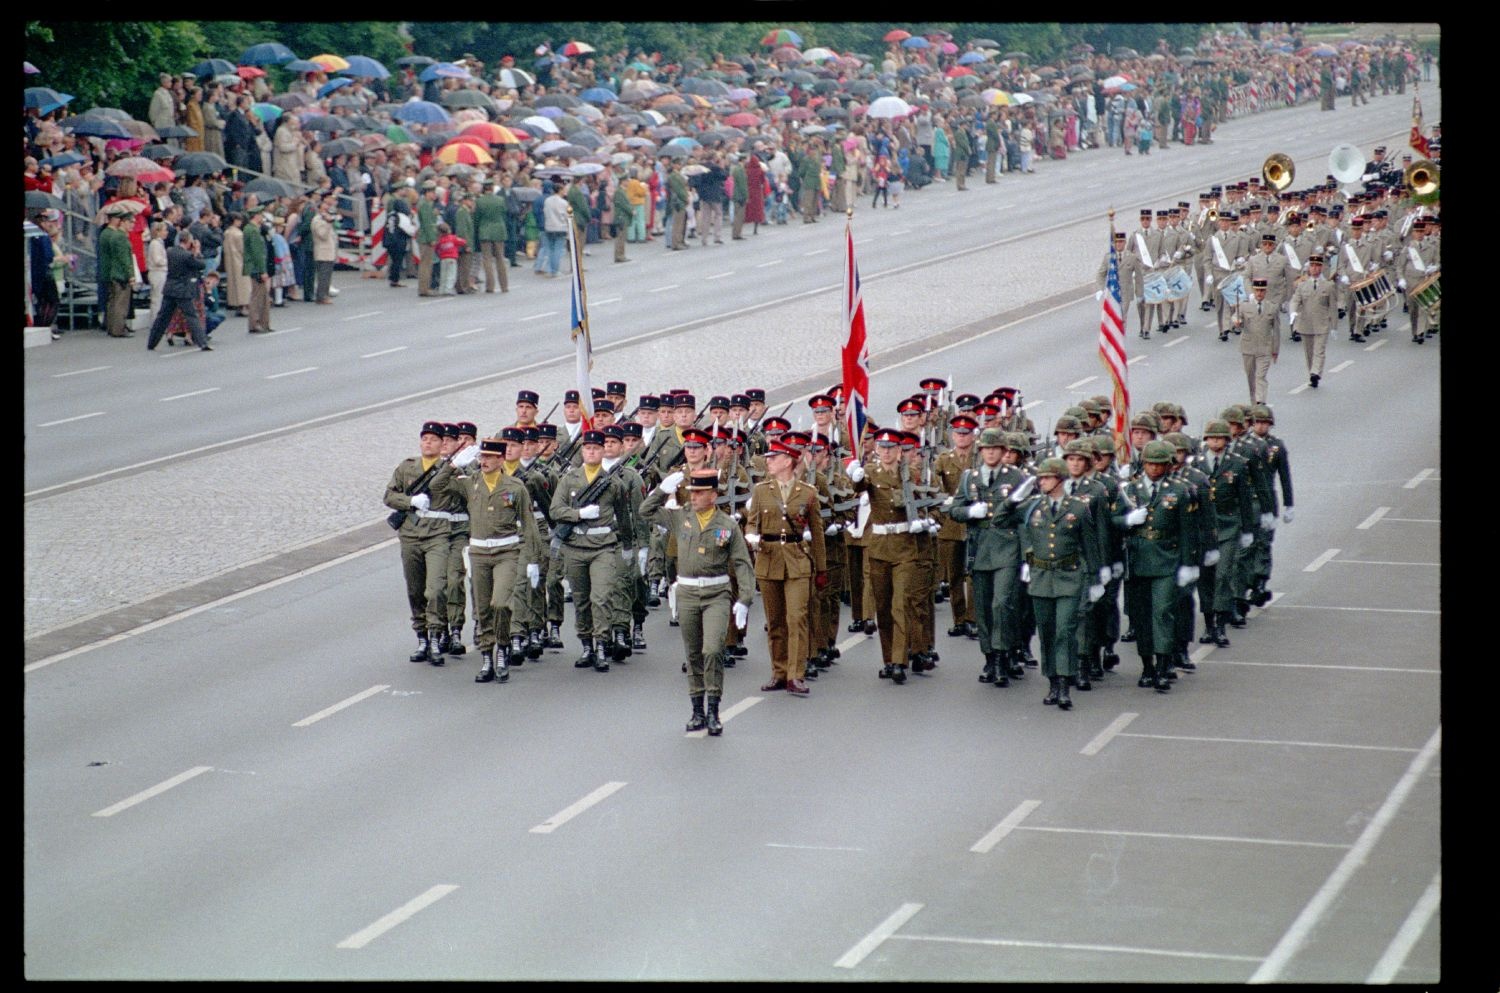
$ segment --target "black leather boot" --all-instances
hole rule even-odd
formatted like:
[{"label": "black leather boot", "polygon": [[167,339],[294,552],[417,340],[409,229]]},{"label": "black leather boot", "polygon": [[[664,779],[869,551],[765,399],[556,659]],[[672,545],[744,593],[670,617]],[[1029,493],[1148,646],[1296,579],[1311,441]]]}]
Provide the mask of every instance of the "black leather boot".
[{"label": "black leather boot", "polygon": [[852,633],[859,633],[864,631],[864,621],[860,619],[853,619],[847,627],[845,631]]},{"label": "black leather boot", "polygon": [[1138,678],[1137,686],[1141,688],[1152,688],[1155,684],[1155,668],[1153,662],[1148,658],[1142,658],[1142,675]]},{"label": "black leather boot", "polygon": [[709,736],[718,736],[722,734],[723,726],[720,720],[718,711],[720,696],[707,695],[706,699],[707,703],[707,728]]},{"label": "black leather boot", "polygon": [[889,664],[885,664],[878,672],[878,678],[883,679],[889,679],[893,677],[895,670],[893,665]]},{"label": "black leather boot", "polygon": [[[1008,659],[1009,673],[1010,677],[1018,679],[1024,678],[1026,665],[1026,657],[1022,650],[1017,649],[1010,652]],[[1030,664],[1035,665],[1034,659]]]},{"label": "black leather boot", "polygon": [[1221,611],[1215,614],[1214,640],[1214,644],[1220,647],[1228,647],[1230,642],[1225,631],[1226,624],[1229,623],[1230,617],[1229,612]]},{"label": "black leather boot", "polygon": [[1231,627],[1238,628],[1246,628],[1247,621],[1246,616],[1249,606],[1249,601],[1236,597],[1233,602],[1233,608],[1228,617],[1228,622]]},{"label": "black leather boot", "polygon": [[1127,625],[1127,630],[1120,640],[1125,643],[1133,643],[1136,639],[1136,635],[1133,624]]},{"label": "black leather boot", "polygon": [[560,635],[559,623],[549,623],[547,627],[545,638],[543,643],[545,648],[552,649],[559,649],[565,647]]},{"label": "black leather boot", "polygon": [[893,673],[890,678],[893,684],[898,685],[902,685],[906,680],[906,666],[897,664]]},{"label": "black leather boot", "polygon": [[527,643],[526,654],[527,659],[534,661],[542,657],[544,644],[542,633],[538,630],[529,632]]},{"label": "black leather boot", "polygon": [[1185,645],[1179,647],[1174,662],[1174,667],[1189,672],[1196,671],[1198,667],[1190,658]]},{"label": "black leather boot", "polygon": [[449,632],[448,643],[446,651],[448,655],[456,657],[462,656],[466,654],[466,647],[462,641],[462,627],[452,627]]},{"label": "black leather boot", "polygon": [[509,655],[509,664],[516,667],[523,665],[526,658],[526,641],[523,635],[515,634],[510,638]]},{"label": "black leather boot", "polygon": [[1059,685],[1059,689],[1057,703],[1059,710],[1069,710],[1072,706],[1072,701],[1069,694],[1069,677],[1059,677],[1058,681]]},{"label": "black leather boot", "polygon": [[476,682],[483,683],[492,681],[494,678],[494,671],[492,653],[492,649],[482,648],[480,651],[482,663],[481,668],[475,678]]},{"label": "black leather boot", "polygon": [[597,640],[594,652],[594,671],[599,672],[606,672],[610,671],[609,655],[610,641],[604,637]]},{"label": "black leather boot", "polygon": [[825,651],[827,656],[829,665],[835,665],[841,656],[840,650],[831,641]]},{"label": "black leather boot", "polygon": [[818,678],[819,674],[815,659],[811,658],[804,661],[804,680],[814,680]]},{"label": "black leather boot", "polygon": [[704,697],[697,695],[690,697],[693,711],[692,716],[685,729],[688,732],[703,730],[706,726],[704,703]]},{"label": "black leather boot", "polygon": [[499,683],[506,683],[510,677],[510,667],[507,649],[503,645],[497,644],[493,650],[495,681]]},{"label": "black leather boot", "polygon": [[1172,676],[1169,657],[1165,655],[1156,655],[1156,677],[1154,681],[1154,687],[1158,693],[1167,693],[1171,688],[1171,682],[1170,677]]},{"label": "black leather boot", "polygon": [[985,660],[983,668],[978,680],[980,683],[992,683],[996,681],[996,671],[998,667],[994,652],[985,653]]},{"label": "black leather boot", "polygon": [[[1080,691],[1092,691],[1092,685],[1090,678],[1090,668],[1094,664],[1091,658],[1080,658],[1076,680],[1076,688]],[[1067,689],[1065,685],[1060,701],[1067,699]]]},{"label": "black leather boot", "polygon": [[1030,650],[1029,645],[1026,645],[1019,649],[1020,657],[1025,667],[1032,668],[1038,667],[1039,663]]},{"label": "black leather boot", "polygon": [[995,651],[990,654],[994,661],[996,677],[993,684],[998,688],[1002,688],[1010,686],[1010,676],[1009,653],[1002,651]]},{"label": "black leather boot", "polygon": [[1112,650],[1113,645],[1106,647],[1103,653],[1102,664],[1102,668],[1106,671],[1112,671],[1119,665],[1120,659],[1119,655]]},{"label": "black leather boot", "polygon": [[643,623],[638,622],[634,624],[631,643],[632,650],[643,652],[648,648],[644,636]]},{"label": "black leather boot", "polygon": [[446,647],[446,631],[442,629],[430,629],[427,638],[430,647],[428,660],[431,665],[440,667],[445,664],[444,652]]},{"label": "black leather boot", "polygon": [[583,654],[574,662],[574,668],[590,668],[594,666],[598,660],[595,654],[595,643],[590,639],[583,642],[584,648]]},{"label": "black leather boot", "polygon": [[1058,703],[1060,691],[1059,686],[1060,680],[1058,676],[1049,677],[1049,682],[1050,688],[1048,693],[1044,698],[1043,703],[1046,705],[1054,705]]},{"label": "black leather boot", "polygon": [[424,632],[417,632],[417,639],[418,646],[416,651],[409,656],[409,662],[418,663],[428,661],[430,657],[430,643],[427,636]]},{"label": "black leather boot", "polygon": [[1210,611],[1205,611],[1203,615],[1204,631],[1197,641],[1201,644],[1215,644],[1217,635],[1216,632],[1217,624],[1215,612]]},{"label": "black leather boot", "polygon": [[613,631],[614,654],[617,661],[630,657],[633,652],[629,635],[626,629],[622,627],[615,627]]}]

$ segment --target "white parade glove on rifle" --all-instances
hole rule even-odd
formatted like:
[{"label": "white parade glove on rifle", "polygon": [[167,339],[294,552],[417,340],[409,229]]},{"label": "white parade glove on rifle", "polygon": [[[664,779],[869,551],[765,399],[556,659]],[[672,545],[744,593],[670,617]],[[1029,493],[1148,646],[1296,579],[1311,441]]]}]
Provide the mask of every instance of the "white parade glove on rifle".
[{"label": "white parade glove on rifle", "polygon": [[988,517],[988,508],[986,504],[982,503],[975,503],[970,505],[967,511],[967,515],[970,520],[979,520]]},{"label": "white parade glove on rifle", "polygon": [[601,508],[597,505],[588,505],[578,510],[578,515],[581,520],[595,520],[599,518]]},{"label": "white parade glove on rifle", "polygon": [[746,629],[748,621],[749,605],[737,601],[732,608],[735,627],[742,632]]},{"label": "white parade glove on rifle", "polygon": [[1035,484],[1035,477],[1029,475],[1014,489],[1009,498],[1012,503],[1019,504],[1025,500],[1032,490]]},{"label": "white parade glove on rifle", "polygon": [[1029,563],[1025,563],[1023,562],[1021,566],[1020,575],[1021,582],[1025,583],[1029,583],[1030,575],[1030,570]]},{"label": "white parade glove on rifle", "polygon": [[539,564],[534,562],[526,564],[526,573],[529,584],[534,589],[538,587],[540,582],[540,571]]},{"label": "white parade glove on rifle", "polygon": [[857,461],[852,461],[847,468],[846,473],[851,482],[857,483],[865,478],[865,472],[862,464]]},{"label": "white parade glove on rifle", "polygon": [[752,549],[757,549],[761,541],[761,536],[757,533],[749,533],[744,536],[747,544]]},{"label": "white parade glove on rifle", "polygon": [[647,567],[648,549],[643,548],[637,550],[636,556],[637,566],[637,570],[642,577],[646,576],[648,571]]},{"label": "white parade glove on rifle", "polygon": [[428,494],[424,493],[418,493],[410,498],[411,507],[419,511],[426,511],[430,505],[430,498]]}]

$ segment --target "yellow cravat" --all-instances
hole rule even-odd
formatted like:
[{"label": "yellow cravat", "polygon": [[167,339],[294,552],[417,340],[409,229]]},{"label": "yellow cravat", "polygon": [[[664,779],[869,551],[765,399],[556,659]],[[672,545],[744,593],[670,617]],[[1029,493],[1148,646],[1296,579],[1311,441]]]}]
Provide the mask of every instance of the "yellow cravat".
[{"label": "yellow cravat", "polygon": [[712,507],[708,510],[700,512],[695,512],[699,522],[700,527],[700,531],[707,527],[715,512]]},{"label": "yellow cravat", "polygon": [[482,473],[485,484],[490,492],[494,491],[502,474],[500,470],[493,472],[486,472]]},{"label": "yellow cravat", "polygon": [[589,466],[586,463],[583,468],[587,482],[592,483],[596,478],[602,469],[602,465]]},{"label": "yellow cravat", "polygon": [[425,456],[421,458],[421,466],[424,473],[430,470],[438,461],[438,457],[429,458]]}]

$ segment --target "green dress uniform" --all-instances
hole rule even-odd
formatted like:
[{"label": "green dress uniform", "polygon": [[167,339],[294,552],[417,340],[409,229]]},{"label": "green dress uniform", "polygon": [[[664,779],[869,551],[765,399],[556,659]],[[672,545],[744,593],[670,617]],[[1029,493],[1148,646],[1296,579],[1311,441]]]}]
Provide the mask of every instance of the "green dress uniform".
[{"label": "green dress uniform", "polygon": [[[644,445],[641,464],[650,467],[653,473],[663,478],[672,471],[682,450],[681,442],[672,426],[659,424]],[[669,526],[652,520],[648,525],[649,529],[648,564],[648,581],[657,595],[665,585],[664,578],[667,574],[666,548]]]},{"label": "green dress uniform", "polygon": [[[1021,639],[1019,610],[1021,546],[1018,530],[1019,510],[1009,499],[1027,476],[1017,468],[1002,465],[991,468],[982,465],[963,471],[948,511],[950,518],[965,525],[971,556],[972,601],[980,646],[987,663],[980,680],[1008,686],[1008,676],[1023,672],[1020,655]],[[971,508],[982,504],[986,510],[984,517],[972,518]]]},{"label": "green dress uniform", "polygon": [[1215,568],[1215,579],[1212,605],[1218,644],[1229,644],[1222,630],[1234,607],[1236,566],[1241,550],[1241,537],[1252,536],[1256,523],[1248,466],[1243,458],[1227,450],[1217,455],[1205,445],[1195,462],[1196,466],[1208,476],[1209,502],[1214,514],[1218,556]]},{"label": "green dress uniform", "polygon": [[1098,583],[1100,545],[1095,516],[1089,503],[1077,497],[1068,497],[1058,490],[1056,499],[1043,495],[1034,497],[1021,509],[1019,529],[1029,595],[1041,645],[1043,674],[1049,678],[1063,680],[1076,674],[1076,628],[1080,609],[1089,587]]},{"label": "green dress uniform", "polygon": [[[1229,450],[1241,455],[1247,463],[1250,490],[1252,495],[1252,542],[1263,543],[1269,530],[1274,527],[1274,517],[1269,513],[1274,501],[1266,442],[1247,429],[1238,435],[1230,442]],[[1249,591],[1255,583],[1257,554],[1252,544],[1251,549],[1237,557],[1235,581],[1235,617],[1231,620],[1235,627],[1243,626],[1243,618],[1249,607]]]},{"label": "green dress uniform", "polygon": [[800,685],[805,676],[805,664],[811,653],[809,642],[810,622],[809,613],[815,581],[820,575],[826,583],[826,551],[817,492],[813,486],[795,477],[784,485],[772,478],[754,486],[745,515],[745,533],[757,547],[753,571],[764,603],[773,677],[768,689],[791,688]]},{"label": "green dress uniform", "polygon": [[1268,489],[1271,497],[1267,512],[1272,526],[1258,530],[1254,550],[1254,568],[1251,600],[1260,606],[1269,601],[1270,595],[1266,588],[1271,574],[1272,563],[1271,546],[1274,540],[1275,530],[1274,522],[1284,507],[1290,509],[1295,505],[1288,451],[1285,442],[1277,436],[1267,433],[1261,440],[1265,445]]},{"label": "green dress uniform", "polygon": [[131,298],[131,284],[135,277],[131,243],[127,234],[118,228],[110,226],[102,229],[99,238],[98,270],[101,278],[109,285],[106,305],[105,328],[109,335],[115,337],[127,337],[125,322]]},{"label": "green dress uniform", "polygon": [[[1178,589],[1188,587],[1197,576],[1187,571],[1196,569],[1199,558],[1198,505],[1190,489],[1168,475],[1154,482],[1143,474],[1121,485],[1120,511],[1114,519],[1115,526],[1125,530],[1126,564],[1125,607],[1137,634],[1136,645],[1144,668],[1139,686],[1151,685],[1163,692],[1169,689],[1168,674],[1177,645],[1176,612],[1179,600]],[[1130,513],[1145,509],[1145,520],[1137,524],[1129,524]]]},{"label": "green dress uniform", "polygon": [[[642,519],[665,525],[676,534],[678,588],[676,594],[677,613],[687,659],[690,696],[696,701],[707,695],[710,711],[716,714],[718,701],[723,692],[724,640],[731,621],[731,603],[751,604],[755,579],[747,544],[737,523],[720,509],[712,509],[705,524],[690,507],[666,509],[667,496],[657,486],[644,500],[639,508]],[[731,592],[731,575],[740,589],[737,600]]]},{"label": "green dress uniform", "polygon": [[398,533],[412,627],[419,637],[419,650],[411,661],[430,661],[436,665],[442,665],[442,658],[432,646],[445,630],[446,622],[442,607],[446,579],[451,513],[430,507],[419,509],[413,505],[409,488],[437,462],[442,462],[424,490],[432,502],[445,496],[455,476],[451,463],[437,459],[425,463],[421,456],[404,459],[397,467],[382,497],[386,507],[406,513]]},{"label": "green dress uniform", "polygon": [[[527,583],[515,583],[511,601],[512,625],[517,633],[512,635],[511,652],[513,657],[518,654],[517,638],[524,632],[526,640],[525,655],[531,659],[539,658],[547,644],[547,587],[551,565],[550,548],[545,546],[550,534],[550,523],[547,515],[552,493],[552,480],[538,460],[533,459],[529,464],[523,461],[503,464],[506,475],[526,487],[530,502],[528,509],[544,545],[536,561],[539,567],[539,583],[534,587]],[[552,647],[561,647],[554,637]]]},{"label": "green dress uniform", "polygon": [[1212,607],[1215,577],[1213,568],[1204,562],[1209,550],[1218,548],[1215,514],[1210,495],[1209,478],[1189,459],[1174,468],[1171,475],[1186,491],[1189,499],[1197,506],[1196,518],[1198,558],[1193,564],[1199,566],[1199,576],[1193,584],[1178,589],[1178,600],[1175,621],[1175,638],[1176,654],[1172,663],[1179,668],[1197,668],[1187,656],[1194,634],[1195,613],[1193,599],[1196,591],[1208,638],[1205,643],[1211,642],[1214,623]]},{"label": "green dress uniform", "polygon": [[[650,527],[641,519],[639,508],[646,493],[646,487],[640,475],[627,458],[627,465],[620,470],[619,479],[623,484],[628,495],[629,517],[622,525],[622,536],[628,529],[630,548],[621,552],[621,566],[617,574],[612,597],[612,627],[632,630],[632,648],[636,651],[646,650],[643,627],[647,612],[643,596],[637,596],[638,586],[642,581],[638,557],[641,552],[648,552]],[[607,470],[615,463],[607,463]]]},{"label": "green dress uniform", "polygon": [[[549,514],[555,525],[574,525],[566,540],[561,541],[561,562],[573,594],[576,632],[586,651],[574,665],[581,668],[591,666],[598,671],[608,671],[607,653],[622,659],[630,651],[627,633],[617,626],[614,630],[614,651],[609,651],[615,582],[622,563],[620,552],[633,550],[634,534],[627,485],[618,477],[611,479],[593,505],[598,516],[585,518],[579,514],[586,507],[575,500],[605,469],[601,466],[592,475],[584,464],[567,470],[556,483]],[[553,543],[561,540],[554,532]]]},{"label": "green dress uniform", "polygon": [[504,196],[488,192],[477,199],[474,212],[474,224],[479,253],[485,276],[485,292],[494,293],[498,282],[501,292],[508,292],[508,263],[504,257],[504,249],[509,236],[507,218],[508,210]]},{"label": "green dress uniform", "polygon": [[518,584],[531,588],[523,570],[526,565],[538,563],[546,556],[543,539],[532,512],[532,495],[525,485],[502,470],[495,474],[493,485],[481,470],[461,476],[457,487],[469,515],[468,547],[476,613],[476,640],[484,662],[478,681],[484,681],[488,670],[505,682],[508,665],[521,665],[525,655],[510,650],[514,597]]},{"label": "green dress uniform", "polygon": [[435,202],[423,195],[418,204],[417,213],[418,226],[417,241],[419,246],[418,269],[418,290],[420,296],[432,296],[431,286],[435,257],[435,245],[438,238],[437,225],[438,221]]},{"label": "green dress uniform", "polygon": [[269,280],[261,278],[269,275],[268,247],[259,225],[255,223],[247,223],[244,228],[244,241],[242,273],[250,279],[250,297],[247,308],[248,330],[252,332],[270,331],[270,307]]}]

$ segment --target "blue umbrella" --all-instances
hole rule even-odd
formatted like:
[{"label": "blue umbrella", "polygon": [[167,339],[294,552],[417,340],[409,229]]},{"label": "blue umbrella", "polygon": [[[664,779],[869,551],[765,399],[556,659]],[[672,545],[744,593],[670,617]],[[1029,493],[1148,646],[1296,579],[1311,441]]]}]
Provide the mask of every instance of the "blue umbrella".
[{"label": "blue umbrella", "polygon": [[312,72],[325,72],[324,67],[309,60],[297,59],[283,64],[283,68],[288,71],[301,73]]},{"label": "blue umbrella", "polygon": [[897,75],[902,78],[913,78],[919,76],[924,76],[930,73],[930,69],[924,65],[909,65],[898,70]]},{"label": "blue umbrella", "polygon": [[76,152],[68,151],[57,155],[42,159],[40,164],[50,166],[54,168],[59,168],[87,161],[86,157]]},{"label": "blue umbrella", "polygon": [[61,94],[51,88],[43,87],[31,87],[24,90],[23,108],[38,108],[44,112],[64,105],[73,99],[71,95]]},{"label": "blue umbrella", "polygon": [[212,58],[200,62],[189,70],[193,75],[201,79],[211,76],[227,73],[234,73],[235,65],[227,60],[218,58]]},{"label": "blue umbrella", "polygon": [[339,77],[331,80],[319,88],[317,92],[318,97],[323,97],[345,86],[353,85],[354,79],[347,77]]},{"label": "blue umbrella", "polygon": [[546,106],[538,109],[538,115],[549,118],[559,118],[566,115],[566,111],[562,108],[554,106]]},{"label": "blue umbrella", "polygon": [[295,61],[298,57],[284,45],[277,42],[269,42],[253,45],[244,52],[239,60],[241,65],[261,65],[274,64],[279,65]]},{"label": "blue umbrella", "polygon": [[355,77],[378,78],[388,78],[390,74],[389,70],[381,63],[371,57],[360,55],[354,55],[345,57],[350,66],[339,73]]},{"label": "blue umbrella", "polygon": [[987,57],[984,53],[976,51],[970,51],[961,56],[958,60],[958,64],[963,65],[969,65],[982,62],[987,61]]},{"label": "blue umbrella", "polygon": [[468,79],[472,78],[471,74],[463,67],[451,63],[439,62],[423,70],[418,77],[419,81],[426,82],[432,81],[438,78],[457,78]]},{"label": "blue umbrella", "polygon": [[700,147],[700,143],[694,139],[685,135],[671,139],[667,144],[683,147],[689,149]]},{"label": "blue umbrella", "polygon": [[617,96],[611,91],[602,87],[595,87],[585,90],[580,94],[580,98],[589,103],[605,105],[618,101]]},{"label": "blue umbrella", "polygon": [[408,122],[425,124],[450,122],[451,118],[447,111],[437,104],[428,101],[414,100],[401,105],[392,115],[395,119]]},{"label": "blue umbrella", "polygon": [[901,46],[906,48],[915,49],[925,49],[930,47],[930,43],[924,38],[920,36],[913,36],[902,41]]},{"label": "blue umbrella", "polygon": [[543,68],[555,65],[560,65],[564,64],[569,60],[564,56],[554,54],[550,54],[537,59],[533,65],[537,68]]},{"label": "blue umbrella", "polygon": [[106,138],[122,138],[127,139],[133,136],[121,124],[113,120],[85,115],[66,119],[63,123],[64,130],[74,134]]}]

